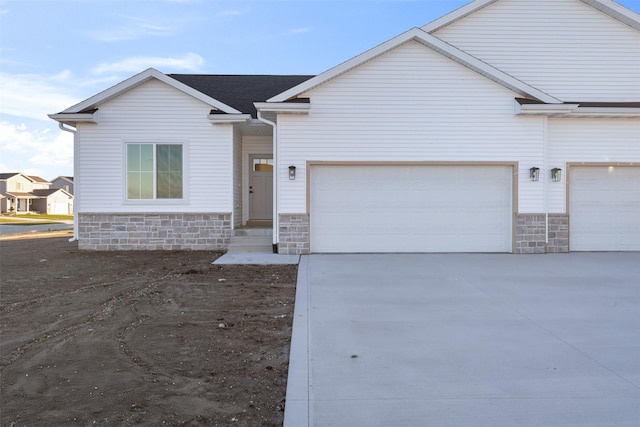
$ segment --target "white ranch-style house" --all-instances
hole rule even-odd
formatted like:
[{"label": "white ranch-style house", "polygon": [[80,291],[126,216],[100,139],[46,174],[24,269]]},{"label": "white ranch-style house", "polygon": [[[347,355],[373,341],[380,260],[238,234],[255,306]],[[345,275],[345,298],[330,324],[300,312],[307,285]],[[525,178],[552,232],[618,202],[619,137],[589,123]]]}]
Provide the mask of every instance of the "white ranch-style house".
[{"label": "white ranch-style house", "polygon": [[581,251],[640,251],[640,16],[611,0],[477,0],[422,27],[412,29],[317,76],[166,75],[151,68],[51,117],[75,135],[76,233],[80,248],[99,250],[142,249],[226,249],[236,230],[258,221],[272,225],[274,250],[284,254],[371,252],[484,252],[535,253]]}]

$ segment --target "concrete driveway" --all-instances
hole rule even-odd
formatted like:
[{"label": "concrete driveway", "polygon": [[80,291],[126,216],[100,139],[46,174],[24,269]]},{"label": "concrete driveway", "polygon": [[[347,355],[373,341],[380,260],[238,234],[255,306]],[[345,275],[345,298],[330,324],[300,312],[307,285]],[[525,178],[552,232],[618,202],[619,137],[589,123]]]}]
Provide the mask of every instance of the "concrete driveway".
[{"label": "concrete driveway", "polygon": [[284,427],[319,426],[640,426],[640,253],[573,253],[550,255],[433,254],[386,255],[310,255],[301,258],[297,291]]}]

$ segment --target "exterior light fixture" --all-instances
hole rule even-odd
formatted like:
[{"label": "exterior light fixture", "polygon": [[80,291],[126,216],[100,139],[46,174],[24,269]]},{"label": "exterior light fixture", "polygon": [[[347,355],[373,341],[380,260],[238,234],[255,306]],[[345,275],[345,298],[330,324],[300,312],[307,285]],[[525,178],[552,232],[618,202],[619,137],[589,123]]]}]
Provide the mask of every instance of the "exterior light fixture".
[{"label": "exterior light fixture", "polygon": [[553,182],[560,182],[562,177],[562,169],[560,168],[555,168],[551,169],[551,177]]},{"label": "exterior light fixture", "polygon": [[295,180],[296,174],[296,166],[292,166],[294,165],[290,166],[289,167],[289,180]]},{"label": "exterior light fixture", "polygon": [[528,170],[530,171],[530,180],[534,182],[539,181],[539,168],[537,167],[532,167]]}]

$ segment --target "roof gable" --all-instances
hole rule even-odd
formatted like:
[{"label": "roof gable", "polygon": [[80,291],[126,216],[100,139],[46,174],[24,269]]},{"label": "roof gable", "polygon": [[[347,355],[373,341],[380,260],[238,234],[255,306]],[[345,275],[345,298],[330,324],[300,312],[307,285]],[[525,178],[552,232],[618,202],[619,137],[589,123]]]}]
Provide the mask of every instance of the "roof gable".
[{"label": "roof gable", "polygon": [[124,93],[147,82],[152,79],[156,79],[201,101],[222,112],[232,114],[239,114],[239,111],[191,87],[152,68],[150,68],[93,96],[61,112],[60,115],[69,114],[75,114],[95,110],[99,105],[119,96]]},{"label": "roof gable", "polygon": [[[575,0],[582,2],[623,23],[637,30],[640,30],[640,18],[638,14],[613,1],[607,0]],[[432,33],[461,19],[481,9],[500,0],[476,0],[456,10],[421,27],[421,29],[429,33]]]},{"label": "roof gable", "polygon": [[409,41],[416,41],[452,60],[476,72],[524,97],[536,99],[548,103],[557,103],[561,101],[505,73],[450,45],[418,28],[414,28],[333,68],[268,100],[270,102],[284,102],[292,99],[324,83]]}]

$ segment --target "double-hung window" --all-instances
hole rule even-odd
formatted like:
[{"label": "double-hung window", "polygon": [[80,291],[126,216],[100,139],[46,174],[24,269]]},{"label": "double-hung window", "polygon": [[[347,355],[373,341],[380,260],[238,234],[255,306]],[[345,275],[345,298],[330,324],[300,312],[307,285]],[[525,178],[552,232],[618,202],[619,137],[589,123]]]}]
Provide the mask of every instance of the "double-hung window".
[{"label": "double-hung window", "polygon": [[183,145],[177,144],[133,143],[128,143],[126,147],[127,177],[127,200],[179,199],[183,199]]}]

